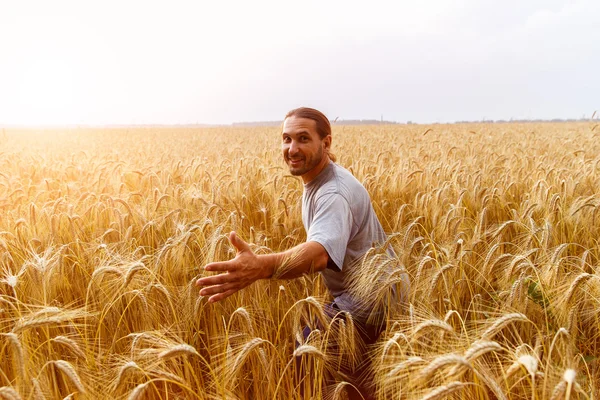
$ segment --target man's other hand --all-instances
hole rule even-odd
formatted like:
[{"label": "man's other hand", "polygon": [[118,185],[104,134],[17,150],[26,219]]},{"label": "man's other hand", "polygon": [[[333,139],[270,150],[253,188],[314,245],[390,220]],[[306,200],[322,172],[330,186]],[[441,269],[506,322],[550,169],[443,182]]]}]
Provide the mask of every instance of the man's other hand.
[{"label": "man's other hand", "polygon": [[215,262],[207,264],[204,269],[211,272],[225,272],[218,275],[201,278],[196,281],[196,286],[202,287],[199,293],[202,296],[210,296],[208,302],[216,302],[225,299],[239,290],[248,286],[257,280],[271,277],[272,273],[261,263],[259,258],[252,251],[247,243],[238,237],[235,232],[231,232],[229,236],[230,243],[236,248],[237,252],[236,257],[231,260],[223,262]]}]

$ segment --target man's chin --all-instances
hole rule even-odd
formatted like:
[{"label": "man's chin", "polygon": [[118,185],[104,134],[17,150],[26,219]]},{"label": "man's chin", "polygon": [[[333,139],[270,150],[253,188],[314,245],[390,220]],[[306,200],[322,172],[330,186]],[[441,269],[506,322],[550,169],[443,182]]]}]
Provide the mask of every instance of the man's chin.
[{"label": "man's chin", "polygon": [[292,167],[288,162],[287,164],[291,175],[295,176],[299,176],[304,175],[307,171],[307,167],[306,169],[304,165],[302,165],[298,167]]}]

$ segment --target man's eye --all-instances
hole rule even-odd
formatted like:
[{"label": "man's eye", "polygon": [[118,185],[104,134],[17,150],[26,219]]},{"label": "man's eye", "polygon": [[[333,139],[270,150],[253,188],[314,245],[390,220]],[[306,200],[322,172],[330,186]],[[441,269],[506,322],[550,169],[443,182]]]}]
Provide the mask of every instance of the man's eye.
[{"label": "man's eye", "polygon": [[283,140],[284,143],[288,143],[290,140],[290,138],[288,137],[284,137]]},{"label": "man's eye", "polygon": [[308,141],[308,137],[304,136],[303,136],[299,139],[303,142],[304,142]]}]

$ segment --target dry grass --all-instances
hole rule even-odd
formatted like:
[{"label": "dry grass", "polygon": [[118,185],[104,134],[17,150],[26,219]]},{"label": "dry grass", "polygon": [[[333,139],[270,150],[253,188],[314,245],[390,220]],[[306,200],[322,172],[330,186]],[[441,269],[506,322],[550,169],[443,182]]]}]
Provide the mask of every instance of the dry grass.
[{"label": "dry grass", "polygon": [[[340,160],[366,187],[397,256],[391,260],[374,248],[352,279],[352,293],[363,298],[374,316],[388,319],[387,331],[363,357],[351,316],[334,328],[322,309],[329,296],[318,274],[293,281],[261,281],[217,305],[199,298],[193,282],[207,262],[227,259],[235,255],[224,235],[234,229],[260,253],[286,249],[305,240],[300,213],[301,182],[288,174],[280,158],[278,130],[273,128],[165,129],[97,129],[50,131],[5,130],[0,151],[0,398],[199,399],[299,399],[302,393],[315,398],[341,398],[353,383],[336,371],[342,365],[370,359],[377,398],[555,399],[598,399],[600,383],[600,141],[590,124],[572,124],[532,124],[345,127],[334,126],[334,151]],[[406,307],[398,307],[388,288],[404,284],[407,275],[411,282]],[[298,358],[307,378],[299,384],[295,378]],[[301,334],[305,323],[317,328],[305,342]]]}]

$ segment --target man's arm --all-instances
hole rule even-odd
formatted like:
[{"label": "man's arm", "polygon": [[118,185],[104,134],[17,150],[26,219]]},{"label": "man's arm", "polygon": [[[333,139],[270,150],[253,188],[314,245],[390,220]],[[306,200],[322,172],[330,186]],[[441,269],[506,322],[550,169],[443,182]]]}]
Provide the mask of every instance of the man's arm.
[{"label": "man's arm", "polygon": [[229,234],[229,240],[237,250],[237,256],[231,260],[223,262],[213,262],[205,266],[205,271],[226,272],[218,275],[197,279],[196,285],[204,288],[199,291],[201,296],[211,296],[208,302],[214,302],[222,300],[243,288],[248,286],[257,280],[273,278],[280,279],[292,279],[308,273],[316,272],[325,269],[329,260],[329,255],[323,246],[316,242],[306,242],[284,252],[264,255],[257,255],[253,253],[248,244],[239,238],[234,231]]}]

